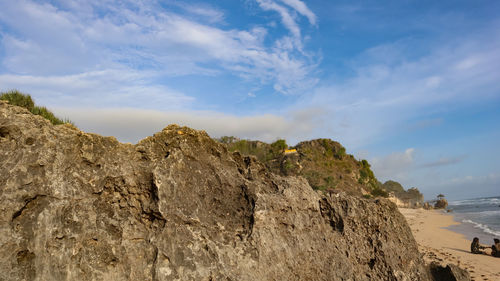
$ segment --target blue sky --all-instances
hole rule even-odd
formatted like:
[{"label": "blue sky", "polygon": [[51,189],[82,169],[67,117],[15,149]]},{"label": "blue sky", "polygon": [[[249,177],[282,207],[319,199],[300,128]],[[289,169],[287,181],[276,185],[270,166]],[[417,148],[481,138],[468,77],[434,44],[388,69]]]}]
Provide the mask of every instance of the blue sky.
[{"label": "blue sky", "polygon": [[369,160],[379,180],[395,179],[408,187],[417,186],[429,199],[442,192],[452,199],[500,195],[500,39],[500,1],[408,1],[230,0],[208,1],[104,1],[86,0],[20,1],[0,0],[0,90],[18,89],[31,94],[37,102],[72,120],[83,130],[116,137],[121,141],[134,143],[173,122],[207,131],[213,137],[228,135],[268,141],[284,138],[291,144],[310,139],[324,137],[339,141],[356,157]]}]

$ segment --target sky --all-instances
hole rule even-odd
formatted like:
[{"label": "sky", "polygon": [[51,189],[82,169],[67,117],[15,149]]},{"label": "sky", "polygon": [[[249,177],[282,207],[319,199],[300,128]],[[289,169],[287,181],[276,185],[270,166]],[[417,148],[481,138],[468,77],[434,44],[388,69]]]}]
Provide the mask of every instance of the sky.
[{"label": "sky", "polygon": [[204,130],[212,137],[228,135],[271,142],[283,137],[290,145],[316,138],[329,138],[338,141],[359,159],[368,159],[379,181],[396,180],[407,188],[418,187],[428,200],[443,192],[449,200],[500,195],[500,16],[500,2],[495,0],[414,0],[375,1],[331,0],[220,0],[216,1],[66,0],[39,1],[25,0],[0,0],[0,91],[15,89],[31,94],[37,103],[48,107],[61,117],[70,118],[81,130],[116,137],[121,141],[135,143],[173,123]]}]

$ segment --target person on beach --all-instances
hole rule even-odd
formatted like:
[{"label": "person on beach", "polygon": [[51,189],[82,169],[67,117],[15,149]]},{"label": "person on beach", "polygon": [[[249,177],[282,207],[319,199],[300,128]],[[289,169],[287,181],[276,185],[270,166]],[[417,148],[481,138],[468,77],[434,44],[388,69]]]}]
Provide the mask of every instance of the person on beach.
[{"label": "person on beach", "polygon": [[471,245],[471,253],[476,254],[484,254],[484,251],[481,251],[481,249],[485,249],[488,247],[480,245],[479,240],[479,238],[475,237],[472,242]]},{"label": "person on beach", "polygon": [[492,250],[491,255],[495,257],[500,257],[500,240],[495,238],[494,241],[495,244],[491,246]]}]

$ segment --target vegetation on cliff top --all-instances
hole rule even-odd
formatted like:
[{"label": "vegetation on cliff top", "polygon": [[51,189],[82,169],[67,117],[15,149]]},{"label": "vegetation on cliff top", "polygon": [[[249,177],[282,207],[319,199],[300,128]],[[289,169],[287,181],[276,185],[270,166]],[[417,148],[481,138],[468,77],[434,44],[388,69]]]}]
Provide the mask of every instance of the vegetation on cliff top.
[{"label": "vegetation on cliff top", "polygon": [[352,194],[361,195],[367,198],[374,197],[388,197],[391,192],[398,198],[405,201],[423,202],[423,194],[416,188],[404,189],[402,185],[394,181],[387,181],[383,184],[377,180],[367,160],[356,160],[353,155],[347,154],[345,149],[340,143],[327,139],[319,139],[301,142],[293,147],[289,147],[282,138],[270,144],[259,141],[242,140],[232,136],[225,136],[217,140],[227,145],[229,151],[238,151],[244,155],[252,155],[267,166],[272,172],[286,176],[291,175],[304,177],[314,190],[342,190]]},{"label": "vegetation on cliff top", "polygon": [[382,184],[382,188],[389,192],[392,192],[398,198],[404,201],[413,202],[423,202],[424,198],[423,194],[415,187],[410,188],[406,191],[401,184],[397,182],[390,180]]},{"label": "vegetation on cliff top", "polygon": [[293,147],[289,147],[284,139],[280,139],[270,144],[258,141],[242,140],[235,137],[223,137],[218,140],[226,145],[230,151],[238,151],[245,155],[252,155],[265,164],[269,169],[275,173],[287,176],[290,175],[303,176],[309,183],[313,189],[320,190],[343,190],[347,192],[359,195],[364,194],[369,197],[374,196],[380,196],[387,197],[388,193],[383,189],[374,175],[369,163],[365,160],[358,161],[353,156],[346,153],[346,149],[339,143],[328,139],[320,139],[302,142]]},{"label": "vegetation on cliff top", "polygon": [[66,119],[61,119],[57,117],[49,110],[45,107],[41,106],[37,106],[32,98],[29,94],[24,94],[16,90],[13,90],[5,92],[0,92],[0,100],[5,100],[9,102],[9,104],[23,107],[27,109],[32,113],[36,115],[40,115],[50,121],[52,124],[57,125],[68,123],[74,125],[70,120]]}]

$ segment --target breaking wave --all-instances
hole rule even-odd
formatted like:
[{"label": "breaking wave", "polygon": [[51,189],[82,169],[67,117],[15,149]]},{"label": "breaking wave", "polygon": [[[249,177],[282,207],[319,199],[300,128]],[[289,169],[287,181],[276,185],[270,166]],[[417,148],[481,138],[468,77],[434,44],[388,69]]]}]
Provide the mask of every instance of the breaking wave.
[{"label": "breaking wave", "polygon": [[500,203],[500,198],[496,197],[492,197],[488,198],[484,198],[472,199],[460,200],[449,202],[449,205],[457,206],[472,205],[499,205]]},{"label": "breaking wave", "polygon": [[462,220],[463,223],[468,223],[472,224],[474,228],[476,228],[480,229],[484,232],[488,234],[493,235],[497,237],[500,237],[500,231],[493,230],[491,229],[486,225],[479,223],[473,221],[468,219]]}]

